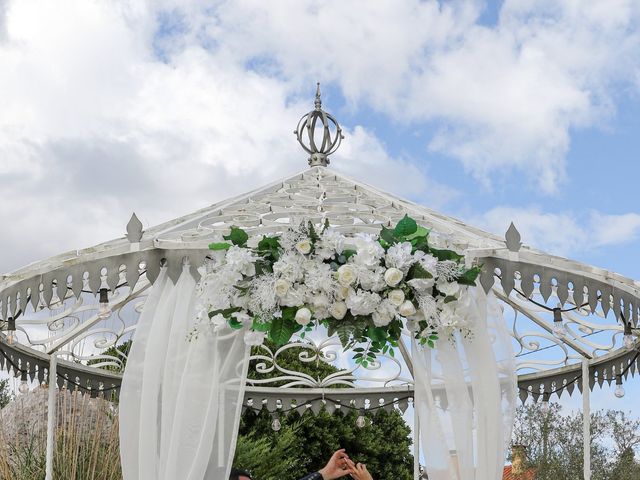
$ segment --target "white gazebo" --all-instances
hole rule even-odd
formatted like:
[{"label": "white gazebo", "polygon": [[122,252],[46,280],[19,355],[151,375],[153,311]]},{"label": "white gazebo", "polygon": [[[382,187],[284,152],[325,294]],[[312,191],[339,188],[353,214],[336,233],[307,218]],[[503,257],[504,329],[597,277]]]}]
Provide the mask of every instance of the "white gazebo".
[{"label": "white gazebo", "polygon": [[[126,236],[85,249],[68,252],[0,276],[0,316],[3,333],[0,343],[0,363],[17,377],[48,383],[50,391],[49,443],[53,437],[56,387],[82,390],[93,396],[119,394],[126,353],[112,348],[134,338],[138,318],[162,267],[175,284],[186,265],[195,281],[200,279],[199,269],[210,253],[208,245],[228,233],[231,226],[241,227],[251,235],[277,234],[300,219],[330,226],[345,234],[378,233],[381,225],[391,226],[407,215],[431,230],[430,241],[465,253],[468,262],[479,262],[484,266],[478,284],[500,300],[514,349],[520,400],[546,401],[564,394],[582,393],[584,413],[584,479],[590,479],[589,442],[589,391],[615,382],[617,395],[625,394],[621,386],[638,368],[637,324],[640,313],[640,283],[611,272],[522,246],[520,236],[513,223],[503,238],[479,230],[460,221],[346,177],[328,167],[328,156],[338,148],[343,134],[334,118],[322,110],[318,89],[315,108],[301,119],[296,135],[310,157],[308,169],[251,192],[218,203],[172,221],[144,230],[135,213],[126,227]],[[399,345],[400,356],[382,355],[365,367],[348,362],[352,353],[343,351],[340,341],[321,329],[316,334],[295,340],[275,351],[263,345],[253,357],[257,373],[270,373],[269,378],[247,381],[243,406],[265,408],[274,415],[295,408],[317,412],[324,407],[330,412],[348,408],[362,410],[378,408],[406,410],[414,398],[414,369],[408,332]],[[340,367],[341,371],[322,379],[286,369],[278,363],[280,353],[294,348],[303,362],[322,360]],[[444,389],[432,389],[439,408],[448,409]],[[420,444],[416,439],[414,455],[417,479]],[[351,388],[331,389],[337,383]],[[416,417],[415,430],[420,428]]]}]

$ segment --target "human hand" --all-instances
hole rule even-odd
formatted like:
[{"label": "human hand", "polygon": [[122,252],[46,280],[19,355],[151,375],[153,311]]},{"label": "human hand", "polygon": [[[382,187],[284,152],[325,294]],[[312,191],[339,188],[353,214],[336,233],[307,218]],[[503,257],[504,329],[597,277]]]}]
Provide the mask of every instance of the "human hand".
[{"label": "human hand", "polygon": [[368,471],[365,464],[359,463],[356,466],[349,458],[347,461],[348,471],[351,476],[354,480],[373,480],[372,476]]},{"label": "human hand", "polygon": [[334,453],[325,467],[319,471],[324,480],[332,480],[337,479],[349,473],[347,470],[349,458],[344,449],[340,449]]}]

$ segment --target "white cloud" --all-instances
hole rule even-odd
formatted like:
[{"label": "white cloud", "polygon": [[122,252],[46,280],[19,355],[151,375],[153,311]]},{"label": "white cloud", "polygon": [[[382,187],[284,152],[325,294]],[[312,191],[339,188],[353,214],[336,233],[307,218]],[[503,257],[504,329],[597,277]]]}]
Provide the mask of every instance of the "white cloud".
[{"label": "white cloud", "polygon": [[568,211],[556,213],[543,212],[537,207],[523,208],[503,207],[494,208],[470,219],[474,224],[499,235],[504,234],[512,220],[520,233],[524,244],[559,255],[566,255],[591,251],[599,248],[630,243],[640,238],[640,213],[609,214],[593,211],[583,215]]},{"label": "white cloud", "polygon": [[[263,3],[251,0],[203,5],[199,2],[93,2],[24,0],[0,3],[0,157],[0,217],[5,233],[0,239],[0,248],[16,253],[2,258],[1,271],[67,248],[81,247],[120,235],[133,209],[149,226],[304,168],[306,159],[291,132],[301,113],[311,108],[309,85],[317,79],[338,84],[352,108],[365,104],[388,114],[392,122],[437,120],[441,127],[429,146],[457,158],[480,179],[513,168],[530,170],[548,192],[562,179],[570,129],[595,124],[612,112],[615,98],[609,92],[611,82],[624,81],[636,69],[638,34],[632,27],[640,8],[633,1],[599,2],[506,2],[495,30],[477,24],[482,2],[371,2],[366,5],[332,0],[320,7],[313,1]],[[332,166],[363,181],[440,207],[458,193],[430,179],[426,165],[417,166],[414,157],[393,158],[372,131],[357,125],[344,125],[348,135]]]},{"label": "white cloud", "polygon": [[[132,210],[149,226],[181,215],[304,169],[307,155],[298,147],[292,131],[302,113],[312,109],[312,88],[301,102],[291,95],[298,90],[288,81],[245,70],[243,60],[221,50],[207,50],[196,37],[167,43],[175,50],[167,64],[156,57],[153,32],[158,28],[157,15],[143,3],[81,2],[66,0],[60,2],[26,1],[9,3],[5,20],[6,41],[0,44],[0,104],[0,184],[0,221],[3,226],[0,251],[12,253],[0,256],[0,272],[65,250],[80,248],[122,235]],[[355,126],[334,164],[345,160],[345,169],[358,178],[372,179],[379,185],[415,194],[426,184],[446,194],[450,190],[428,180],[422,171],[390,156],[373,134]],[[400,177],[410,167],[413,179],[405,186]],[[372,166],[384,175],[374,180]]]},{"label": "white cloud", "polygon": [[634,69],[640,59],[640,4],[632,0],[575,0],[570,2],[509,0],[503,4],[497,27],[490,28],[477,24],[483,2],[370,2],[365,9],[357,2],[328,1],[320,8],[314,1],[262,2],[250,0],[226,3],[205,13],[189,12],[198,32],[205,31],[215,41],[216,49],[300,85],[316,78],[338,83],[351,103],[365,102],[403,122],[439,121],[442,125],[428,147],[459,159],[467,169],[487,184],[492,173],[515,169],[527,172],[546,193],[554,192],[566,175],[564,157],[569,148],[571,129],[604,125],[615,110],[614,86],[634,82]]}]

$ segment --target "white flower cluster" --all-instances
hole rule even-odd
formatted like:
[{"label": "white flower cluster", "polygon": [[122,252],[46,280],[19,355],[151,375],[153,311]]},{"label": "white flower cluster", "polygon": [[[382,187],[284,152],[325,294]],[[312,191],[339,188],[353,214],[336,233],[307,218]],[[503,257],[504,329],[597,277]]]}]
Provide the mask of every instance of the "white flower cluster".
[{"label": "white flower cluster", "polygon": [[[455,280],[461,269],[457,261],[439,261],[436,257],[419,250],[414,252],[410,242],[395,243],[385,250],[375,235],[344,236],[330,227],[316,236],[312,236],[303,227],[287,231],[279,237],[279,255],[266,271],[257,269],[262,256],[256,247],[259,239],[250,239],[247,247],[234,246],[215,252],[215,259],[201,270],[202,276],[198,289],[202,306],[201,315],[219,311],[209,321],[218,329],[231,317],[241,323],[270,322],[275,318],[281,318],[285,307],[295,307],[295,322],[305,327],[315,320],[343,321],[348,314],[352,317],[369,317],[376,327],[385,327],[396,319],[407,320],[407,325],[417,336],[438,333],[448,334],[467,328],[463,302],[458,302],[462,288]],[[414,265],[421,275],[410,274]]]}]

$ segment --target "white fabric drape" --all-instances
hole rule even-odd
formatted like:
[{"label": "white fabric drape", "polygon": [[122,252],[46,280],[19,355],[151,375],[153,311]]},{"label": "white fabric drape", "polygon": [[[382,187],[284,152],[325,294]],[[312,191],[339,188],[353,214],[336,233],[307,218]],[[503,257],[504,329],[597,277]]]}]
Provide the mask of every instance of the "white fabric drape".
[{"label": "white fabric drape", "polygon": [[419,417],[421,448],[430,480],[498,480],[502,478],[506,447],[510,439],[515,412],[517,387],[514,356],[510,338],[503,319],[502,311],[493,294],[486,295],[480,287],[473,287],[460,301],[468,302],[464,314],[471,325],[472,335],[466,338],[457,335],[454,343],[441,339],[436,350],[420,346],[414,340],[412,347],[415,382],[415,408]]},{"label": "white fabric drape", "polygon": [[217,480],[228,478],[234,453],[248,365],[249,347],[245,344],[243,331],[224,327],[218,331],[202,332],[197,339],[188,340],[187,335],[194,323],[196,305],[195,282],[186,265],[176,284],[168,278],[166,269],[162,269],[145,304],[138,323],[123,380],[120,399],[120,448],[124,480]]}]

